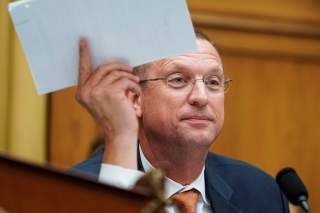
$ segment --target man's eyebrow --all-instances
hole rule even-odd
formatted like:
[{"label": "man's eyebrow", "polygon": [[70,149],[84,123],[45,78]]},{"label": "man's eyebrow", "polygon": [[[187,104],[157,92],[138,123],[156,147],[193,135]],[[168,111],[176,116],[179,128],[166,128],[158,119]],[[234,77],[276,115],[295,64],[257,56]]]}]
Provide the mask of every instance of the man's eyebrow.
[{"label": "man's eyebrow", "polygon": [[223,75],[224,73],[223,68],[220,64],[220,66],[218,66],[211,70],[211,72],[216,73],[214,74],[219,74]]},{"label": "man's eyebrow", "polygon": [[[187,65],[176,62],[175,62],[168,64],[164,66],[165,70],[168,72],[177,71],[190,70],[188,66]],[[208,73],[211,74],[218,75],[216,74],[220,75],[222,75],[224,74],[223,67],[221,65],[217,65],[219,66],[216,66],[210,69]]]},{"label": "man's eyebrow", "polygon": [[166,64],[163,68],[166,73],[174,72],[175,71],[179,71],[179,70],[187,68],[186,66],[182,66],[181,64],[173,63],[169,63],[171,64]]}]

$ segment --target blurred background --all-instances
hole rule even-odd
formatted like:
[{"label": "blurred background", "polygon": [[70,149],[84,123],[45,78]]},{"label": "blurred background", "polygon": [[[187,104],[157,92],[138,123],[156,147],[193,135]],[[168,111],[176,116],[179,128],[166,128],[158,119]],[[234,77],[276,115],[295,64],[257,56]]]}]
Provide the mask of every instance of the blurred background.
[{"label": "blurred background", "polygon": [[[202,30],[216,43],[222,56],[226,74],[234,80],[226,96],[226,120],[224,129],[221,135],[211,148],[212,151],[220,153],[249,162],[261,168],[273,176],[284,166],[293,166],[303,179],[310,192],[310,202],[313,212],[320,212],[320,204],[317,199],[320,195],[319,179],[320,133],[320,0],[270,0],[266,1],[246,0],[225,0],[221,1],[205,0],[188,0],[189,6],[194,25]],[[7,12],[7,4],[10,0],[0,0],[0,145],[0,152],[5,153],[24,160],[42,164],[49,164],[58,168],[65,169],[82,160],[86,159],[101,141],[101,131],[86,111],[77,104],[74,97],[75,87],[44,96],[37,95],[22,49]]]}]

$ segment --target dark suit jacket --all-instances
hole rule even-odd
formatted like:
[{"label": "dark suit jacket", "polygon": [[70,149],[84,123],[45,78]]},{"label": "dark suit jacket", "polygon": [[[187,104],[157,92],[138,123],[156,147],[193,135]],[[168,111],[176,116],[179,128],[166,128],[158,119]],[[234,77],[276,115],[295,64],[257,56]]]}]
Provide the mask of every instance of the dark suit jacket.
[{"label": "dark suit jacket", "polygon": [[[206,162],[205,172],[206,194],[215,213],[289,213],[287,200],[281,192],[273,178],[257,168],[246,163],[221,156],[213,153],[209,153]],[[102,158],[104,150],[100,149],[89,159],[73,167],[72,170],[74,170],[98,177],[102,161]],[[140,156],[138,156],[138,169],[143,170],[142,166]]]}]

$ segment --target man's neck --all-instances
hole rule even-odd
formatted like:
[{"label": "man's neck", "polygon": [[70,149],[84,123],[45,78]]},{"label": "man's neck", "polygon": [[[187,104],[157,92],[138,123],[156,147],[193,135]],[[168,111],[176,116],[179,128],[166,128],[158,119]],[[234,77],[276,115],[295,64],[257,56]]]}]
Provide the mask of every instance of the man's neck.
[{"label": "man's neck", "polygon": [[203,147],[198,148],[185,146],[174,146],[175,143],[151,141],[142,136],[139,139],[140,144],[144,154],[148,161],[155,167],[159,168],[163,168],[166,172],[166,176],[175,181],[183,185],[187,185],[193,182],[200,174],[204,166],[205,160],[209,151]]}]

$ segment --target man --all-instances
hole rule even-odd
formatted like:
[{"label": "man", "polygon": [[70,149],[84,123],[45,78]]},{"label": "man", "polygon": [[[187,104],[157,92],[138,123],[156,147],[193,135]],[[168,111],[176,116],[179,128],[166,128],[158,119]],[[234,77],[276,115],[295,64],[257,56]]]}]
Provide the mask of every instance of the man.
[{"label": "man", "polygon": [[[230,159],[208,152],[209,147],[221,131],[224,121],[224,92],[229,82],[224,75],[222,61],[217,50],[202,33],[196,32],[197,38],[197,52],[164,59],[146,64],[134,69],[124,63],[117,62],[101,65],[93,72],[91,67],[88,43],[83,38],[80,43],[80,71],[79,84],[76,98],[92,115],[105,132],[105,144],[104,149],[97,152],[91,159],[77,165],[74,169],[89,173],[98,177],[100,181],[115,185],[124,188],[130,189],[136,180],[143,175],[143,171],[148,171],[155,167],[165,167],[167,174],[165,188],[166,197],[170,197],[174,200],[187,194],[195,199],[192,208],[183,212],[217,212],[238,213],[242,212],[267,213],[288,212],[288,205],[277,185],[271,177],[254,167],[242,162]],[[179,212],[176,207],[167,207],[168,212]],[[177,200],[177,207],[181,206]]]}]

